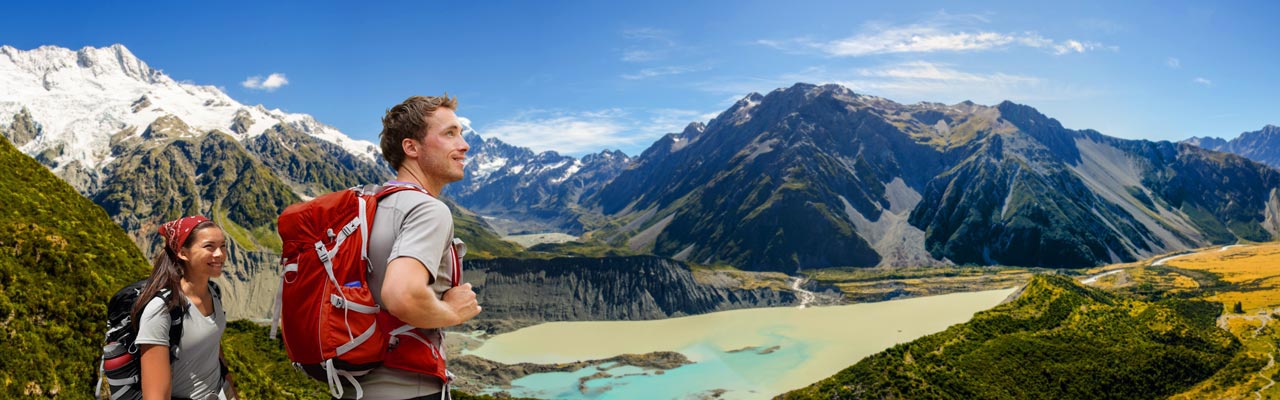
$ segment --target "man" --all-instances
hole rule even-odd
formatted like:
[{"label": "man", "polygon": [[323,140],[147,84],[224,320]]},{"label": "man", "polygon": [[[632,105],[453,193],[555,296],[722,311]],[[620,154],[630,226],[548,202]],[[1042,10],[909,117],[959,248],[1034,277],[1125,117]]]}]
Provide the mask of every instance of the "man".
[{"label": "man", "polygon": [[[444,368],[443,328],[460,324],[476,316],[482,310],[469,283],[454,284],[462,270],[454,267],[465,247],[454,246],[452,217],[448,207],[437,198],[445,184],[462,179],[465,155],[468,150],[456,113],[457,101],[447,95],[439,97],[414,96],[386,111],[380,136],[383,158],[398,171],[396,178],[387,184],[416,186],[432,195],[416,190],[399,191],[380,200],[370,235],[368,253],[373,269],[368,281],[374,298],[392,318],[379,318],[377,322],[388,330],[404,326],[408,333],[395,337],[382,366],[359,378],[364,397],[376,399],[448,399],[448,373]],[[355,398],[357,392],[347,385],[343,398]]]}]

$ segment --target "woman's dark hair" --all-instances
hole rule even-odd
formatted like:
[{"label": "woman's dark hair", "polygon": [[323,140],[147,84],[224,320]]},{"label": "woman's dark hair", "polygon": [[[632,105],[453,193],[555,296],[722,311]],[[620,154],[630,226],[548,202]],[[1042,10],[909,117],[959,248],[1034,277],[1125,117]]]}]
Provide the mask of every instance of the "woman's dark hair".
[{"label": "woman's dark hair", "polygon": [[[136,329],[140,320],[141,313],[152,298],[166,288],[171,293],[165,305],[165,310],[169,311],[177,307],[185,308],[187,304],[185,298],[181,295],[181,279],[185,272],[185,261],[181,260],[168,244],[164,243],[161,251],[154,256],[152,262],[153,268],[151,274],[134,304],[131,313],[131,322]],[[197,232],[210,227],[218,227],[213,221],[204,221],[196,225],[179,248],[189,248],[195,240]]]}]

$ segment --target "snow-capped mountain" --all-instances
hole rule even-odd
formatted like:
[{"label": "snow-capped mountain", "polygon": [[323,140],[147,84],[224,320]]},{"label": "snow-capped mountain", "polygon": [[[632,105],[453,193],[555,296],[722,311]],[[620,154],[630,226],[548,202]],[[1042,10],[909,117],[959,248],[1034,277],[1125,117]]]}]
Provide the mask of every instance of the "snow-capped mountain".
[{"label": "snow-capped mountain", "polygon": [[[112,161],[111,142],[141,135],[147,126],[161,116],[177,115],[198,133],[219,130],[242,142],[257,136],[275,125],[283,123],[311,136],[337,145],[361,159],[373,163],[379,159],[377,146],[367,141],[355,140],[334,128],[320,123],[310,116],[239,103],[216,87],[176,81],[136,57],[123,45],[117,44],[103,48],[86,47],[76,51],[51,45],[25,51],[9,46],[0,46],[0,126],[10,125],[24,113],[37,124],[37,133],[25,143],[14,143],[26,154],[35,155],[61,176],[85,174],[89,178],[82,183],[70,180],[81,192],[90,192],[97,186],[101,169]],[[81,171],[65,171],[69,168]]]},{"label": "snow-capped mountain", "polygon": [[464,120],[464,135],[471,147],[468,153],[464,180],[446,186],[444,194],[457,200],[459,204],[486,216],[489,223],[500,232],[510,234],[552,232],[582,233],[584,227],[580,220],[579,199],[589,196],[618,175],[632,160],[620,151],[604,151],[578,159],[551,151],[535,153],[530,149],[511,145],[494,138],[485,139],[470,128],[469,121]]}]

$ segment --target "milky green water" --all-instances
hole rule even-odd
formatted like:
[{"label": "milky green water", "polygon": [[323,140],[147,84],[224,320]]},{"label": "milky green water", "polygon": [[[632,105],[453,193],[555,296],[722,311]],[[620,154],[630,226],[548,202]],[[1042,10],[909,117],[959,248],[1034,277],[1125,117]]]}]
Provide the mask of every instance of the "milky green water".
[{"label": "milky green water", "polygon": [[[535,374],[513,381],[511,388],[494,388],[525,398],[644,399],[698,398],[723,389],[722,399],[766,399],[783,392],[803,387],[829,376],[867,356],[970,319],[975,312],[991,308],[1013,293],[1012,289],[934,296],[892,301],[817,308],[767,308],[729,311],[688,317],[647,321],[561,322],[541,324],[490,338],[480,348],[465,353],[505,363],[551,363],[610,358],[622,354],[640,354],[658,351],[678,351],[695,363],[659,373],[634,367],[603,366],[604,370],[593,367],[570,373]],[[587,380],[580,385],[580,379],[603,371],[608,377]]]}]

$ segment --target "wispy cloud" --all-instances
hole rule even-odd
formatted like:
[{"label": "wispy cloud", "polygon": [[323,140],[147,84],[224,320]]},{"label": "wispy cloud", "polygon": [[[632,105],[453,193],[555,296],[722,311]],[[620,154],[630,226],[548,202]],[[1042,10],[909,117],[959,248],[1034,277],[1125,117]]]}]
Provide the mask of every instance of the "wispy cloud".
[{"label": "wispy cloud", "polygon": [[681,132],[688,123],[699,121],[704,122],[716,115],[698,111],[666,108],[639,110],[625,110],[616,108],[591,111],[569,112],[540,110],[526,111],[515,117],[499,121],[478,132],[484,137],[492,137],[517,146],[527,147],[536,151],[552,150],[566,154],[582,154],[608,149],[621,149],[630,153],[641,150],[666,133]]},{"label": "wispy cloud", "polygon": [[858,69],[858,75],[870,78],[885,78],[902,81],[917,81],[960,82],[1011,84],[1031,84],[1040,82],[1037,78],[1002,73],[986,74],[979,74],[957,70],[946,64],[940,64],[921,61],[916,61],[887,66],[873,69]]},{"label": "wispy cloud", "polygon": [[1208,87],[1212,87],[1214,83],[1210,80],[1203,77],[1197,77],[1192,80],[1193,84],[1194,83]]},{"label": "wispy cloud", "polygon": [[1116,51],[1117,47],[1104,45],[1100,43],[1072,39],[1056,40],[1046,38],[1034,32],[1006,33],[981,30],[949,30],[945,23],[935,21],[904,26],[869,25],[860,33],[850,37],[826,41],[819,41],[808,38],[780,40],[769,39],[757,40],[757,44],[788,51],[807,48],[835,57],[856,57],[882,54],[905,53],[965,52],[988,51],[1018,46],[1042,49],[1060,55],[1106,49]]},{"label": "wispy cloud", "polygon": [[740,79],[724,78],[699,85],[703,91],[733,95],[738,98],[749,92],[766,93],[777,88],[790,86],[798,82],[821,84],[831,83],[843,85],[859,93],[879,96],[903,103],[925,101],[950,103],[969,100],[985,104],[994,104],[1004,100],[1023,101],[1036,101],[1086,98],[1098,95],[1100,91],[1094,88],[1051,82],[1039,77],[1001,72],[965,71],[951,64],[913,61],[868,68],[832,70],[824,67],[813,67],[772,78],[746,78]]},{"label": "wispy cloud", "polygon": [[644,27],[624,30],[621,34],[630,44],[622,52],[622,61],[634,63],[639,63],[664,60],[670,56],[672,52],[681,48],[680,44],[675,41],[676,34],[672,31],[649,27]]},{"label": "wispy cloud", "polygon": [[1078,27],[1086,31],[1092,31],[1107,34],[1114,34],[1122,32],[1126,30],[1125,26],[1119,22],[1107,19],[1094,17],[1096,18],[1086,18],[1077,22]]},{"label": "wispy cloud", "polygon": [[1181,68],[1181,64],[1179,59],[1174,57],[1168,57],[1166,61],[1166,65],[1171,68],[1176,69],[1177,69]]},{"label": "wispy cloud", "polygon": [[289,82],[285,75],[281,73],[272,73],[264,79],[260,76],[253,76],[248,78],[242,82],[242,86],[246,88],[258,90],[265,90],[269,92],[273,91],[288,84]]},{"label": "wispy cloud", "polygon": [[672,38],[674,35],[671,31],[650,27],[637,28],[627,29],[622,32],[624,38],[635,40],[651,40],[665,43],[670,45],[674,45]]},{"label": "wispy cloud", "polygon": [[666,51],[634,49],[628,49],[623,52],[622,60],[628,62],[643,62],[659,60],[666,57]]},{"label": "wispy cloud", "polygon": [[702,67],[674,66],[663,66],[665,67],[645,68],[633,74],[624,74],[620,76],[624,79],[631,80],[638,80],[670,75],[677,75],[686,73],[706,70],[708,68]]},{"label": "wispy cloud", "polygon": [[634,137],[627,135],[628,127],[624,120],[625,115],[621,110],[610,109],[592,112],[566,113],[538,111],[527,112],[515,118],[502,120],[480,132],[483,136],[496,138],[505,142],[539,151],[553,150],[571,154],[616,147],[634,145]]}]

